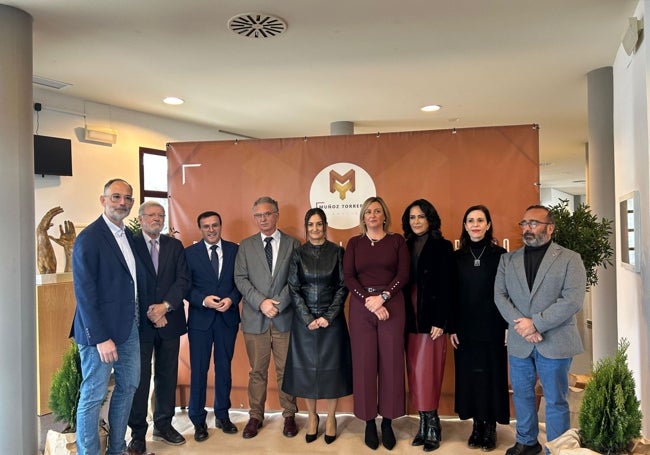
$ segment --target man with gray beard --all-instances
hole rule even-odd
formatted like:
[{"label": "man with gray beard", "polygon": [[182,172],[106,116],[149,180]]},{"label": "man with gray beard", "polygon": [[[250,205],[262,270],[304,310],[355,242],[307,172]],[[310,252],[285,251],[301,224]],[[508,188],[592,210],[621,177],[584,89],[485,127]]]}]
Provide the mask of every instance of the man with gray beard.
[{"label": "man with gray beard", "polygon": [[495,282],[495,302],[501,314],[508,323],[508,346],[510,373],[516,417],[516,444],[506,451],[506,455],[535,455],[543,450],[537,439],[539,429],[536,406],[535,388],[536,378],[540,379],[546,401],[546,429],[549,442],[569,429],[568,374],[573,356],[583,351],[582,342],[577,328],[575,314],[583,307],[586,285],[586,273],[580,255],[551,241],[551,236],[555,228],[553,216],[546,207],[538,205],[528,207],[520,224],[523,234],[524,248],[502,255]]}]

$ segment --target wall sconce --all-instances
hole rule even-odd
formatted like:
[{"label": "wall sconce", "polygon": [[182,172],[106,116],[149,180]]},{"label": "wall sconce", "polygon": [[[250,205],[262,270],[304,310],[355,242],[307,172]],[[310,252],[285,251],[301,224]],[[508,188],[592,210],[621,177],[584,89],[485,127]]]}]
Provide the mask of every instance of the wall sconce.
[{"label": "wall sconce", "polygon": [[117,140],[117,131],[113,129],[109,128],[100,127],[94,126],[85,126],[85,140],[88,141],[101,143],[106,144],[115,144]]}]

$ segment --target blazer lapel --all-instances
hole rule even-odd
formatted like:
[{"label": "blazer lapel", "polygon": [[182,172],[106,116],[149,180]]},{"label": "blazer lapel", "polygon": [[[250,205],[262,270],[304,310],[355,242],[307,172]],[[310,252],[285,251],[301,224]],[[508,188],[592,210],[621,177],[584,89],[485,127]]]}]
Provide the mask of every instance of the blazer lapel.
[{"label": "blazer lapel", "polygon": [[[165,235],[160,235],[158,239],[160,248],[159,249],[158,271],[157,273],[159,276],[168,262],[168,258],[171,253],[167,240],[168,240]],[[152,266],[153,268],[153,263],[154,262],[150,261]]]},{"label": "blazer lapel", "polygon": [[526,276],[524,260],[524,248],[522,248],[513,253],[512,264],[518,281],[522,290],[527,298],[529,299],[531,294],[528,284]]},{"label": "blazer lapel", "polygon": [[287,236],[280,232],[281,234],[280,249],[279,247],[277,262],[276,260],[276,265],[286,263],[289,261],[289,249],[290,247],[288,239],[287,241]]},{"label": "blazer lapel", "polygon": [[[254,244],[255,252],[258,256],[259,263],[264,265],[264,269],[271,277],[271,273],[268,267],[263,243],[259,234],[256,237]],[[280,247],[282,247],[282,242],[280,242]],[[278,261],[279,259],[279,252],[278,254]]]},{"label": "blazer lapel", "polygon": [[206,276],[212,276],[216,279],[215,273],[212,267],[210,260],[210,254],[207,249],[205,243],[202,239],[200,242],[200,246],[197,251],[200,264],[200,266],[204,269]]},{"label": "blazer lapel", "polygon": [[[101,223],[101,230],[102,234],[105,238],[111,250],[116,256],[122,265],[125,269],[130,275],[130,271],[123,254],[119,246],[115,237],[110,229],[106,224],[106,223],[100,215]],[[128,244],[132,244],[130,240]]]},{"label": "blazer lapel", "polygon": [[[148,273],[155,277],[156,277],[156,271],[153,265],[149,248],[146,242],[144,237],[140,234],[133,237],[133,242],[136,250],[145,265]],[[159,267],[163,263],[162,256],[159,256]],[[165,249],[160,249],[161,253]]]}]

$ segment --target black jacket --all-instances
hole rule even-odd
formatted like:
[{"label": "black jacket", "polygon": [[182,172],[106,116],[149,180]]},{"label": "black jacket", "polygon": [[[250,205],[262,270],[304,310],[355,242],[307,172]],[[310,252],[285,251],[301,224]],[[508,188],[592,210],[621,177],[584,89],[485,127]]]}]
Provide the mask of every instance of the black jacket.
[{"label": "black jacket", "polygon": [[[453,256],[453,248],[451,242],[445,239],[436,239],[429,237],[423,247],[416,266],[411,268],[411,278],[408,286],[404,289],[406,305],[406,328],[408,333],[429,333],[432,326],[446,328],[454,298],[456,282],[456,268]],[[417,286],[417,318],[413,310],[412,297],[413,286]],[[414,239],[410,238],[407,242],[410,251],[412,251]]]}]

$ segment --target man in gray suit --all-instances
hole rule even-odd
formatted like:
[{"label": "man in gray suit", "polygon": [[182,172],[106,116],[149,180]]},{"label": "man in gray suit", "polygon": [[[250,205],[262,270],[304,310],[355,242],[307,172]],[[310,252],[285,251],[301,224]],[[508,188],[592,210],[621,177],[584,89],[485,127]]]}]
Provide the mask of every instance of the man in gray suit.
[{"label": "man in gray suit", "polygon": [[287,283],[290,259],[294,250],[299,246],[300,241],[276,229],[279,216],[278,202],[267,196],[258,198],[253,205],[253,216],[260,232],[241,241],[235,263],[234,281],[243,297],[241,324],[250,365],[248,392],[250,408],[250,419],[243,431],[243,437],[247,439],[255,437],[262,426],[271,353],[273,354],[278,385],[280,404],[283,408],[284,425],[283,434],[288,437],[294,437],[298,431],[294,416],[297,411],[296,398],[281,391],[293,313]]},{"label": "man in gray suit", "polygon": [[586,273],[580,255],[551,241],[551,236],[555,228],[553,216],[545,206],[535,205],[527,209],[519,225],[522,229],[524,247],[501,257],[495,283],[495,302],[500,312],[509,325],[508,344],[510,374],[513,391],[513,401],[517,420],[516,444],[506,451],[506,455],[535,455],[543,450],[538,441],[538,424],[534,386],[538,375],[541,383],[546,401],[546,420],[547,440],[553,440],[569,429],[568,374],[573,356],[582,352],[583,347],[576,325],[575,314],[582,308],[586,286]]}]

